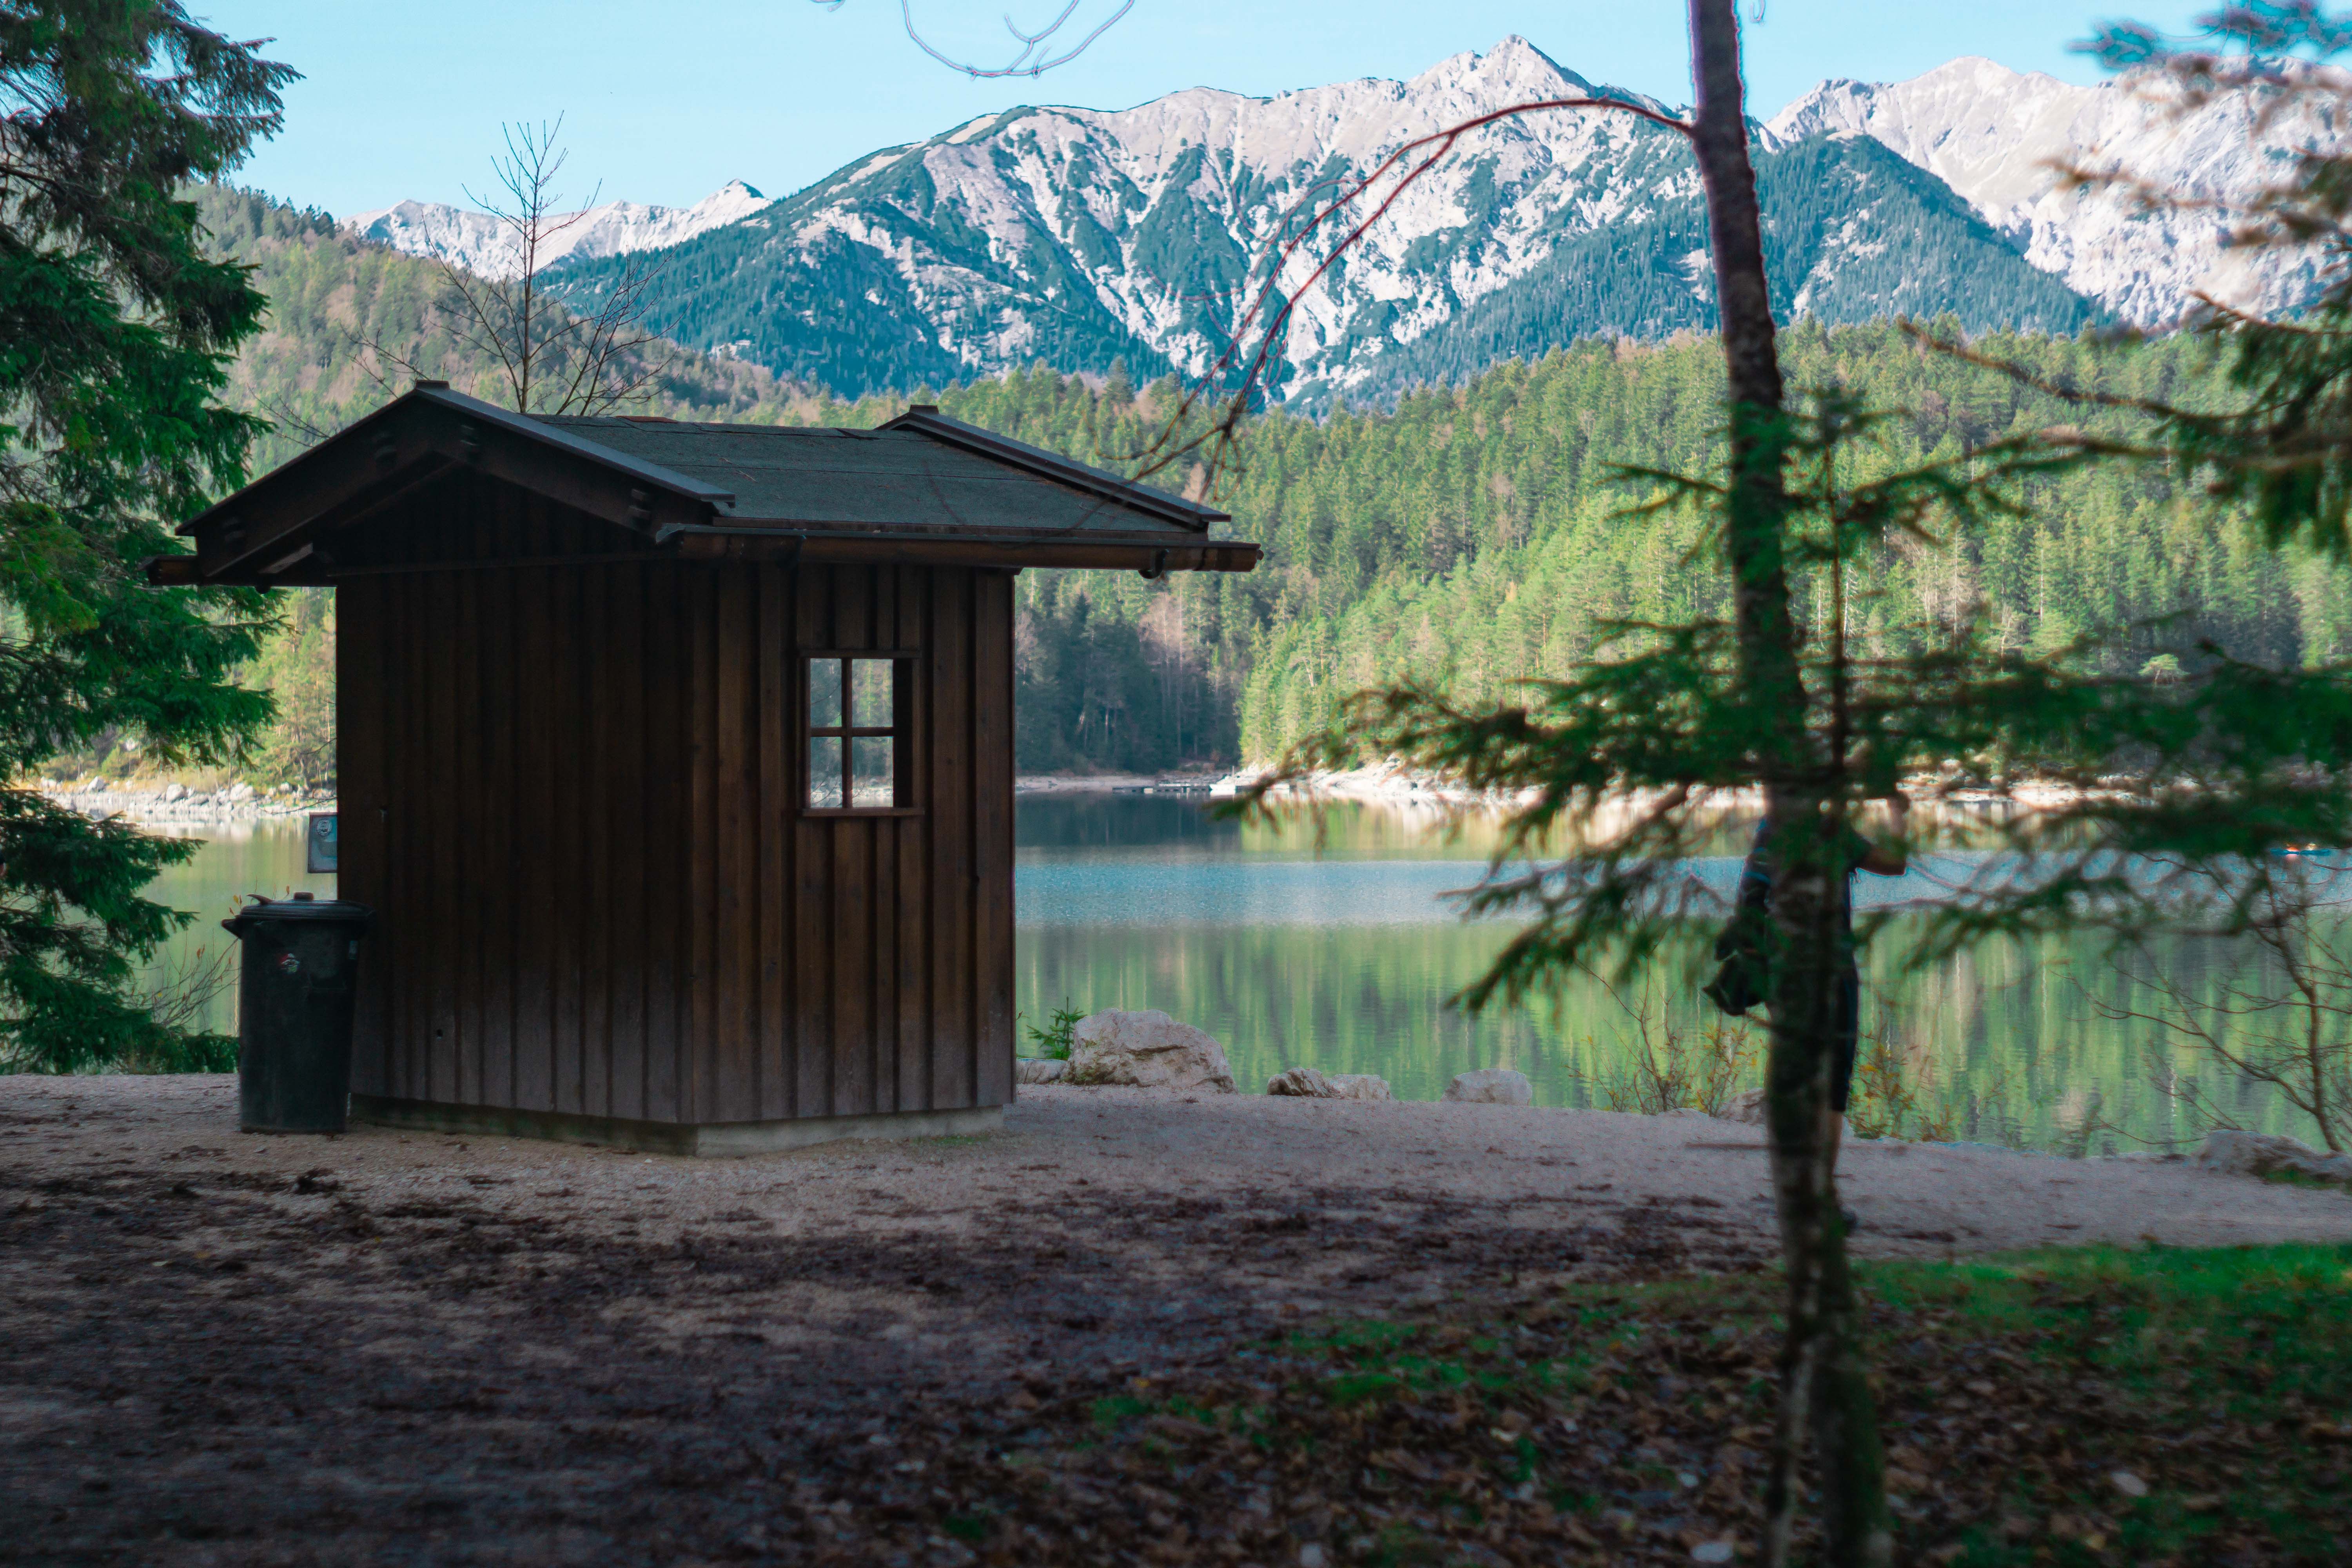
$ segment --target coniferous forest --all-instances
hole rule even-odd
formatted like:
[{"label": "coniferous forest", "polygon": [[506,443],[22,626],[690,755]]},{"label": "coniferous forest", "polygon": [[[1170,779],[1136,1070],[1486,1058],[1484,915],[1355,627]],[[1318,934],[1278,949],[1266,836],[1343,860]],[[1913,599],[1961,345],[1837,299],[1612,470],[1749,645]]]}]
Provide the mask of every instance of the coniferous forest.
[{"label": "coniferous forest", "polygon": [[[1403,395],[1391,406],[1257,416],[1215,498],[1268,557],[1251,575],[1180,574],[1157,584],[1104,573],[1027,573],[1020,582],[1018,754],[1025,771],[1149,771],[1265,758],[1324,721],[1349,692],[1406,673],[1443,679],[1474,700],[1524,677],[1560,674],[1616,621],[1675,620],[1708,608],[1704,574],[1685,569],[1696,526],[1668,514],[1630,515],[1643,492],[1621,469],[1705,470],[1716,456],[1722,362],[1709,339],[1688,333],[1655,345],[1589,341]],[[2330,660],[2352,655],[2352,618],[2340,570],[2321,559],[2262,550],[2157,467],[2106,464],[2049,480],[2024,515],[1948,552],[1925,548],[1882,561],[1868,623],[1874,637],[1898,644],[1912,627],[1981,603],[2013,647],[2051,647],[2100,626],[2167,618],[2138,635],[2144,652],[2208,636],[2235,655],[2273,662]],[[278,425],[254,450],[257,472],[390,396],[405,380],[378,346],[488,396],[484,372],[455,353],[430,264],[337,237],[325,216],[216,189],[203,200],[216,247],[255,263],[272,317],[237,365],[234,395]],[[2020,433],[2085,422],[2082,406],[1923,346],[1890,323],[1829,328],[1803,321],[1783,345],[1792,387],[1844,387],[1889,413],[1874,459],[1889,466],[1967,453]],[[1046,369],[911,395],[956,417],[1117,470],[1150,447],[1180,392],[1170,380],[1136,386],[1116,364],[1106,376]],[[874,425],[899,411],[897,396],[845,403],[738,363],[679,351],[670,356],[646,410],[688,418]],[[2107,342],[2085,336],[1980,336],[1976,346],[2059,384],[2196,402],[2215,374],[2194,341]],[[303,733],[275,737],[268,763],[289,778],[316,778],[321,763],[310,664],[331,655],[331,609],[310,605],[252,674],[291,697]]]},{"label": "coniferous forest", "polygon": [[[1267,563],[1247,577],[1193,576],[1159,584],[1077,574],[1029,574],[1022,584],[1022,743],[1024,766],[1150,768],[1187,760],[1265,759],[1329,717],[1337,700],[1377,681],[1419,673],[1475,701],[1524,677],[1564,674],[1614,622],[1676,620],[1712,609],[1703,574],[1687,569],[1697,526],[1666,514],[1628,515],[1645,492],[1622,468],[1703,472],[1716,453],[1721,355],[1696,338],[1654,347],[1589,342],[1403,398],[1394,409],[1346,411],[1324,420],[1268,414],[1249,426],[1243,469],[1222,493],[1236,531],[1268,545]],[[1868,627],[1889,646],[1980,603],[2011,647],[2050,648],[2097,628],[2147,621],[2126,659],[2208,637],[2238,657],[2281,663],[2343,658],[2352,648],[2342,572],[2321,558],[2275,554],[2212,516],[2161,468],[2106,466],[2052,479],[2024,515],[1949,552],[1924,548],[1881,562]],[[2005,437],[2082,420],[2077,406],[1918,345],[1892,326],[1796,330],[1786,346],[1794,386],[1849,388],[1889,411],[1877,458],[1888,467],[1977,450]],[[942,394],[946,411],[1023,439],[1106,462],[1147,446],[1171,386],[1131,393],[1117,376],[1099,387],[1042,371]],[[2077,340],[2010,336],[1979,344],[2051,380],[2193,401],[2210,372],[2200,346],[2179,340],[2103,348]],[[887,405],[868,403],[824,416],[848,424],[887,416]]]}]

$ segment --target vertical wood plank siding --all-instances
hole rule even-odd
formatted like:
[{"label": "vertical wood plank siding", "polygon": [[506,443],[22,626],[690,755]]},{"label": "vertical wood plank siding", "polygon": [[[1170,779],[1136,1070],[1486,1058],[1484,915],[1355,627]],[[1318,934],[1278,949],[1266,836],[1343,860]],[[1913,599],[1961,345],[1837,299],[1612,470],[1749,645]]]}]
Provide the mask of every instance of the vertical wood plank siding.
[{"label": "vertical wood plank siding", "polygon": [[[387,1098],[641,1121],[709,1123],[960,1109],[1006,1103],[1012,1092],[1012,586],[1009,574],[958,569],[575,561],[642,552],[642,542],[558,505],[465,475],[373,529],[363,565],[565,557],[563,564],[351,574],[338,584],[344,895],[376,907],[381,920],[362,968],[353,1084]],[[802,812],[803,650],[915,652],[909,747],[898,762],[912,816],[824,817]]]}]

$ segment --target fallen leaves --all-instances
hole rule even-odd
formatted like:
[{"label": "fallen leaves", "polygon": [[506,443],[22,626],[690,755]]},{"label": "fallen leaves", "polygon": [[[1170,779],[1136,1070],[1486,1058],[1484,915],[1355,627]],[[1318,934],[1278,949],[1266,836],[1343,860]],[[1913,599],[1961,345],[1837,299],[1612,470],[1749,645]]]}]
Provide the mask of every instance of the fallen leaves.
[{"label": "fallen leaves", "polygon": [[[895,1539],[910,1545],[957,1521],[983,1562],[1631,1563],[1732,1563],[1753,1552],[1778,1342],[1769,1282],[1753,1279],[1574,1289],[1473,1321],[1326,1324],[1195,1366],[1097,1388],[1076,1383],[1043,1397],[1018,1441],[968,1436],[940,1457],[940,1487],[910,1506]],[[2332,1563],[2352,1557],[2352,1522],[2332,1419],[2274,1420],[2263,1402],[2340,1397],[2352,1344],[2335,1331],[2343,1302],[2296,1295],[2227,1300],[2228,1316],[2164,1323],[2127,1278],[2070,1280],[2028,1270],[2001,1274],[1998,1302],[1980,1280],[1910,1268],[1871,1313],[1903,1556],[1923,1562]],[[895,1537],[879,1521],[871,1536],[803,1538],[811,1562],[879,1561]],[[856,1497],[866,1484],[845,1475],[828,1484]]]}]

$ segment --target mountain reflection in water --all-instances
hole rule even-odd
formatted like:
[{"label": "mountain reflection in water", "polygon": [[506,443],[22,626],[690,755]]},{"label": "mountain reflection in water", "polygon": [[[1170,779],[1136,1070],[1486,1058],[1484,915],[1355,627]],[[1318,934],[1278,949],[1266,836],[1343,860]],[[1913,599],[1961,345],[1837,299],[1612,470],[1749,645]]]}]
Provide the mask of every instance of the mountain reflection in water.
[{"label": "mountain reflection in water", "polygon": [[[1446,1005],[1494,959],[1514,930],[1508,920],[1463,921],[1445,895],[1474,884],[1496,842],[1496,826],[1349,802],[1271,825],[1212,820],[1197,798],[1133,795],[1030,794],[1018,802],[1016,1005],[1033,1023],[1056,1006],[1160,1008],[1218,1037],[1245,1092],[1287,1065],[1381,1074],[1402,1099],[1437,1099],[1452,1074],[1479,1067],[1511,1066],[1529,1075],[1539,1104],[1606,1107],[1605,1084],[1628,1073],[1638,1033],[1628,1007],[1649,1009],[1653,1027],[1691,1034],[1726,1022],[1696,994],[1704,975],[1669,960],[1616,990],[1577,977],[1552,997],[1471,1017]],[[2194,1133],[2159,1082],[2191,1083],[2245,1124],[2307,1134],[2260,1084],[2238,1081],[2145,1020],[2105,1018],[2093,1003],[2130,997],[2097,932],[1989,942],[1916,975],[1902,973],[1922,918],[1897,914],[1866,956],[1864,1024],[1923,1108],[1951,1137],[2124,1151]],[[2014,868],[2015,860],[1965,846],[1921,857],[1908,878],[1856,878],[1857,903],[1866,908],[1938,903],[1971,879]],[[2222,939],[2176,938],[2156,951],[2176,982],[2200,985],[2244,954]],[[1731,890],[1753,821],[1728,820],[1685,871],[1720,897]]]},{"label": "mountain reflection in water", "polygon": [[[1539,1104],[1606,1107],[1605,1084],[1626,1072],[1636,1045],[1629,1005],[1685,1036],[1725,1024],[1696,994],[1704,974],[1664,962],[1612,994],[1596,980],[1574,979],[1553,997],[1468,1017],[1446,1000],[1484,971],[1514,931],[1507,919],[1464,922],[1443,896],[1475,883],[1496,840],[1491,819],[1449,826],[1434,816],[1348,804],[1274,825],[1213,820],[1199,797],[1027,793],[1016,813],[1016,1005],[1032,1024],[1057,1006],[1158,1008],[1217,1036],[1248,1093],[1286,1065],[1382,1075],[1402,1099],[1437,1099],[1454,1072],[1504,1065],[1528,1073]],[[2223,1073],[2146,1020],[2105,1018],[2093,1003],[2137,1001],[2094,933],[1987,942],[1914,976],[1901,973],[1921,918],[1898,914],[1866,955],[1864,1031],[1880,1038],[1908,1088],[1952,1136],[2056,1147],[2084,1141],[2093,1152],[2191,1134],[2159,1081],[2175,1073],[2246,1125],[2309,1135],[2263,1087]],[[333,892],[334,879],[304,877],[299,825],[212,829],[198,858],[159,877],[152,895],[201,918],[172,945],[175,963],[227,945],[218,923],[238,893]],[[1983,858],[1968,847],[1927,856],[1911,879],[1856,879],[1864,903],[1930,897]],[[2177,984],[2207,985],[2246,951],[2217,938],[2172,938],[2155,953]],[[1689,870],[1727,894],[1753,823],[1727,819]],[[235,1029],[234,989],[215,1003],[213,1027]]]}]

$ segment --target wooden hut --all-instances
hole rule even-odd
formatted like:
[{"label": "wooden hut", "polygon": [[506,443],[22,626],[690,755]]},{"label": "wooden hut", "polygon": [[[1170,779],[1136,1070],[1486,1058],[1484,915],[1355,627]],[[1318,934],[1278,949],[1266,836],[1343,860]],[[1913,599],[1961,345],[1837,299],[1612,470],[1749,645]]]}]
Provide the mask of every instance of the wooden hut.
[{"label": "wooden hut", "polygon": [[520,416],[426,383],[188,523],[195,552],[150,563],[156,584],[331,584],[337,591],[341,893],[380,913],[362,963],[352,1079],[354,1118],[404,1126],[554,1137],[688,1153],[751,1152],[848,1136],[933,1134],[993,1126],[1013,1092],[1013,575],[1022,566],[1249,571],[1258,547],[1211,535],[1224,515],[916,407],[876,431]]}]

